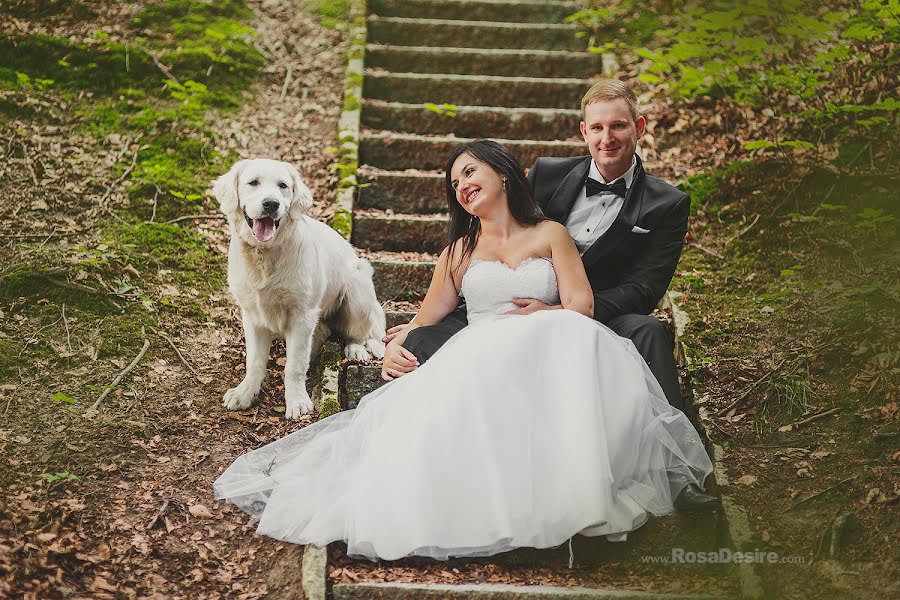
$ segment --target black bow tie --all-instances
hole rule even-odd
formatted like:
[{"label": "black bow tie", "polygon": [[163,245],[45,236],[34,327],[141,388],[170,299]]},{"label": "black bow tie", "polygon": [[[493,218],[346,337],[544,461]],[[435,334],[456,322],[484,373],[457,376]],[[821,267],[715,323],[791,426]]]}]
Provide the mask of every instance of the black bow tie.
[{"label": "black bow tie", "polygon": [[626,194],[626,184],[624,179],[619,179],[611,184],[605,184],[591,178],[587,178],[585,186],[586,186],[586,198],[604,192],[610,192],[620,197],[624,198]]}]

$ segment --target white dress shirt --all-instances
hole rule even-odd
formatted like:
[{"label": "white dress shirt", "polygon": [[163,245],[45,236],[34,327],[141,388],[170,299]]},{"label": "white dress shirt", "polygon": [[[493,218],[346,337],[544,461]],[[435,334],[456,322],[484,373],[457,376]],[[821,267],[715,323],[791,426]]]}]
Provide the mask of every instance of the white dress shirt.
[{"label": "white dress shirt", "polygon": [[[617,217],[624,203],[624,198],[617,196],[611,192],[602,192],[589,197],[586,196],[586,188],[582,187],[579,195],[565,224],[580,253],[584,254],[598,238],[608,230]],[[624,178],[627,190],[631,187],[637,160],[633,157],[631,167],[621,176],[612,182],[607,182],[600,173],[598,168],[592,159],[588,177],[604,183],[610,184]]]}]

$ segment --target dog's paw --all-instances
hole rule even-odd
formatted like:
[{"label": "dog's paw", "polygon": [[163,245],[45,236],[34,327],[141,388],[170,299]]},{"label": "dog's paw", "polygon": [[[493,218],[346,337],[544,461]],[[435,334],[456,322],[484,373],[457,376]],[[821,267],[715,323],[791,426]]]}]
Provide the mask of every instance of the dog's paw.
[{"label": "dog's paw", "polygon": [[252,389],[252,386],[246,384],[243,382],[237,386],[226,391],[223,398],[223,404],[226,409],[233,411],[245,410],[253,405],[257,390]]},{"label": "dog's paw", "polygon": [[378,339],[373,338],[368,340],[365,345],[368,350],[375,358],[380,359],[384,359],[385,349],[385,344]]},{"label": "dog's paw", "polygon": [[287,419],[292,420],[298,419],[304,415],[313,411],[313,402],[304,387],[301,391],[286,392],[285,397],[286,404],[285,415]]},{"label": "dog's paw", "polygon": [[361,361],[368,360],[370,356],[364,345],[356,343],[349,343],[344,348],[344,356],[352,360],[357,360]]}]

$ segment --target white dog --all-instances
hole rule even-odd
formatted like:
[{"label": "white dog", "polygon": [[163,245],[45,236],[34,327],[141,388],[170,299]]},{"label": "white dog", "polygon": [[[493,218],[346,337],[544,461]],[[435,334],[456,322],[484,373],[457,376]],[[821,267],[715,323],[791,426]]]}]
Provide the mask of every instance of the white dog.
[{"label": "white dog", "polygon": [[228,259],[228,281],[230,290],[241,309],[246,345],[246,374],[241,383],[224,394],[224,406],[230,410],[241,410],[252,406],[264,379],[271,342],[276,336],[286,340],[285,394],[287,419],[295,419],[313,410],[313,405],[305,386],[306,374],[311,360],[330,333],[326,319],[336,327],[346,342],[345,355],[352,359],[363,360],[369,358],[369,351],[379,359],[384,356],[385,314],[376,297],[372,279],[373,270],[335,230],[305,215],[313,203],[312,195],[294,166],[287,163],[266,159],[240,160],[226,173],[213,182],[213,192],[229,222],[231,237]]}]

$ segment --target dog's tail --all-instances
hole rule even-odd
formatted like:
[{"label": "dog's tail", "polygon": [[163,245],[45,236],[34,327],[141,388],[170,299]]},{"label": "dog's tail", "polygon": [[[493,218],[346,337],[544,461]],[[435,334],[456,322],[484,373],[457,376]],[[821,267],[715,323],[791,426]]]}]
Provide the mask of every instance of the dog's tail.
[{"label": "dog's tail", "polygon": [[372,277],[374,274],[374,269],[371,264],[368,260],[364,258],[358,257],[356,265],[356,269],[362,276],[367,277]]}]

